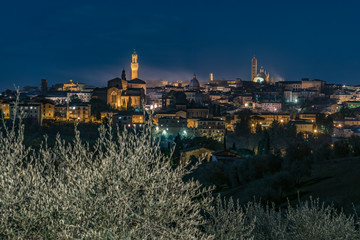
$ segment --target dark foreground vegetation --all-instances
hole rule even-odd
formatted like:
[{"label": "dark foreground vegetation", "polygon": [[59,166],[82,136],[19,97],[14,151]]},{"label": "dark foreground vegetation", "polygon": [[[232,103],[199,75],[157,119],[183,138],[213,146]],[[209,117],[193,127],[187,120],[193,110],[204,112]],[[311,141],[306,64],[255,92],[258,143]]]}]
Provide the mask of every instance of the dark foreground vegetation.
[{"label": "dark foreground vegetation", "polygon": [[[276,205],[262,203],[256,200],[242,205],[230,197],[222,198],[217,193],[220,187],[204,186],[190,177],[200,169],[196,163],[192,166],[174,166],[169,156],[162,153],[157,140],[152,137],[150,128],[146,128],[141,132],[133,133],[116,131],[109,126],[100,126],[96,138],[91,145],[81,140],[80,131],[75,128],[75,136],[73,140],[65,141],[58,135],[50,146],[47,142],[51,140],[44,138],[39,148],[29,148],[24,143],[24,129],[19,123],[15,126],[3,127],[0,142],[0,239],[278,239],[359,239],[358,220],[356,215],[346,215],[330,205],[325,205],[318,200],[310,199],[280,208]],[[302,164],[294,164],[309,157],[311,146],[303,145],[296,145],[283,156],[270,153],[266,139],[260,145],[264,153],[249,159],[243,170],[233,165],[234,175],[223,175],[229,185],[240,186],[250,182],[254,179],[266,179],[271,176],[270,186],[275,186],[278,181],[283,192],[302,182]],[[292,178],[288,186],[282,186],[283,179]],[[329,157],[336,153],[331,149]],[[210,178],[214,172],[208,171]]]}]

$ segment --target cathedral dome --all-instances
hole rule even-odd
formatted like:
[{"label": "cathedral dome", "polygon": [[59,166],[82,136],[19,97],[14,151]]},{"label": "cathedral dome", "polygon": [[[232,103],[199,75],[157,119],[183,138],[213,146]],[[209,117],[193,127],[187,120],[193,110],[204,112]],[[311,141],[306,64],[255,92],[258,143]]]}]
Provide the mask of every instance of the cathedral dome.
[{"label": "cathedral dome", "polygon": [[264,73],[258,73],[253,80],[255,82],[259,83],[263,83],[265,81],[266,77],[265,75],[264,77]]},{"label": "cathedral dome", "polygon": [[256,77],[261,78],[263,78],[265,80],[267,77],[265,73],[263,72],[261,72],[257,74]]},{"label": "cathedral dome", "polygon": [[191,80],[189,84],[189,88],[193,90],[198,90],[200,89],[200,85],[198,80],[197,79],[195,73],[194,76],[192,80]]}]

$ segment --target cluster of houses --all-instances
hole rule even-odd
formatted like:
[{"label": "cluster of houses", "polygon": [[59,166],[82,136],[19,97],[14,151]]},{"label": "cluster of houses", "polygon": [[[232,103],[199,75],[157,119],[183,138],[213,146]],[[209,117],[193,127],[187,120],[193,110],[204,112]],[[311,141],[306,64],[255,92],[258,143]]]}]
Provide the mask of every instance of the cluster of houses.
[{"label": "cluster of houses", "polygon": [[[106,87],[96,87],[72,81],[48,87],[48,81],[44,78],[38,87],[24,87],[20,92],[20,102],[16,104],[14,92],[8,90],[2,93],[0,100],[0,106],[2,114],[5,119],[11,119],[18,113],[40,124],[47,120],[71,122],[101,122],[106,118],[110,118],[113,123],[125,127],[140,127],[151,119],[155,127],[153,133],[165,136],[174,136],[178,134],[203,136],[222,141],[227,134],[235,130],[236,124],[240,121],[238,113],[246,109],[251,110],[252,114],[249,123],[253,133],[257,127],[266,128],[276,121],[283,125],[291,122],[295,125],[298,132],[315,133],[323,131],[316,128],[316,120],[318,114],[330,115],[339,112],[342,108],[355,109],[360,107],[360,86],[351,86],[335,84],[329,84],[321,80],[302,79],[301,81],[287,81],[275,82],[263,69],[257,74],[257,66],[252,66],[254,78],[249,81],[245,81],[239,78],[232,80],[215,80],[211,73],[208,82],[199,82],[195,74],[192,79],[170,83],[166,81],[160,81],[156,86],[148,87],[146,81],[138,79],[138,72],[137,53],[133,53],[132,76],[130,80],[126,79],[125,70],[120,77],[109,80]],[[359,114],[334,121],[334,137],[348,137],[354,134],[360,134],[360,119]],[[100,103],[107,108],[94,110],[93,102]],[[145,115],[151,111],[151,118]]]}]

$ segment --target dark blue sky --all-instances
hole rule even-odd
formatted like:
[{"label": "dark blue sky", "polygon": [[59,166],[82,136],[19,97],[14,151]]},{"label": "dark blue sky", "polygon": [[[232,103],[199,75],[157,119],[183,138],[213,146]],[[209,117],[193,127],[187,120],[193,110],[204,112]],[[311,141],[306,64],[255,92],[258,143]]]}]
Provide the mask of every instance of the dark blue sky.
[{"label": "dark blue sky", "polygon": [[149,79],[188,80],[195,71],[201,81],[206,81],[210,72],[214,73],[215,78],[232,79],[238,77],[246,80],[250,79],[250,60],[255,55],[258,59],[259,68],[262,64],[275,78],[289,80],[298,80],[303,77],[317,78],[332,82],[352,84],[359,84],[360,48],[359,8],[360,4],[355,1],[207,1],[140,1],[97,1],[86,0],[80,1],[15,1],[1,2],[0,13],[0,76],[1,82],[0,89],[13,88],[14,84],[21,86],[40,84],[40,79],[47,78],[50,84],[65,82],[70,79],[95,85],[104,85],[108,79],[120,75],[122,68],[126,69],[129,77],[131,54],[135,48],[139,55],[139,77],[145,80]]}]

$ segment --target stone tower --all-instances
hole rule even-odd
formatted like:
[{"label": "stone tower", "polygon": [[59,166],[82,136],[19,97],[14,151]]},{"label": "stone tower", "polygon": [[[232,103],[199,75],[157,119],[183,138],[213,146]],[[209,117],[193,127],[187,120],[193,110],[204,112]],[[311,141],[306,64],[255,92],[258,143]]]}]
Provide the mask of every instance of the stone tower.
[{"label": "stone tower", "polygon": [[135,51],[134,49],[134,53],[132,55],[131,70],[132,76],[131,74],[131,79],[139,78],[138,77],[138,71],[139,65],[137,61],[138,57],[138,56]]},{"label": "stone tower", "polygon": [[122,80],[126,80],[126,74],[124,69],[123,69],[121,77]]},{"label": "stone tower", "polygon": [[253,81],[257,74],[257,58],[256,60],[255,55],[252,59],[251,64],[251,81]]}]

